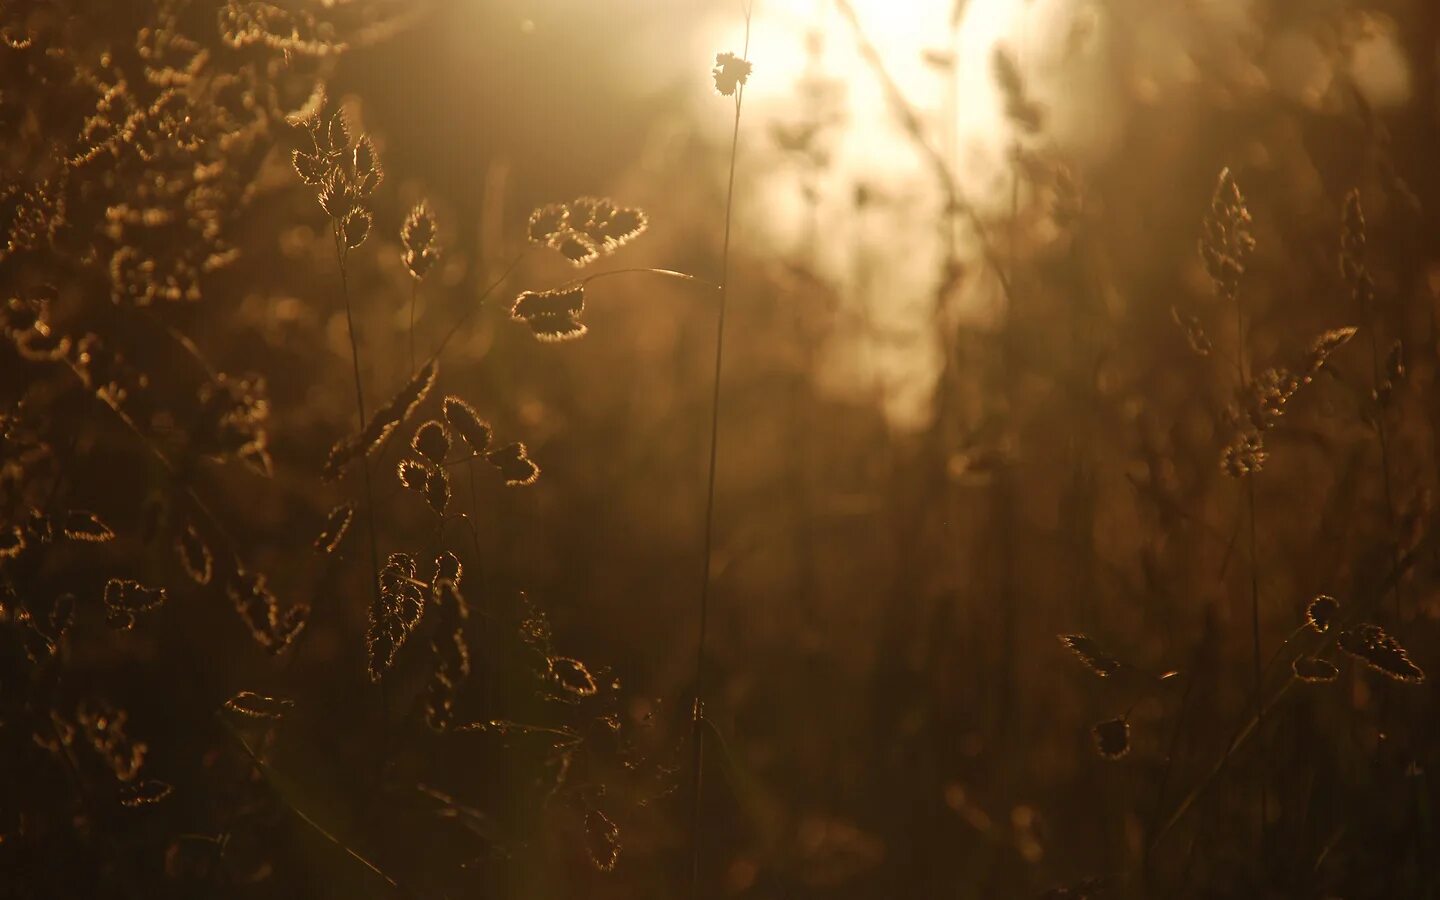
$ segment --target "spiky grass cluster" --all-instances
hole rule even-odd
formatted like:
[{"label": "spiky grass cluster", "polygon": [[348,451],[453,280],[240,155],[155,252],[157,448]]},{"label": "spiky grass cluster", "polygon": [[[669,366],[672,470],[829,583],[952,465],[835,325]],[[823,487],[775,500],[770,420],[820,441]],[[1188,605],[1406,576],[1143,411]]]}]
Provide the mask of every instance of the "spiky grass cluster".
[{"label": "spiky grass cluster", "polygon": [[[419,425],[409,445],[416,456],[402,460],[397,466],[397,474],[403,487],[423,496],[432,510],[443,518],[448,508],[451,494],[449,466],[469,460],[482,459],[497,470],[508,487],[530,486],[538,480],[541,468],[529,457],[526,445],[517,441],[492,448],[493,432],[489,424],[480,418],[472,406],[459,397],[447,396],[443,404],[443,420],[428,420]],[[452,447],[463,445],[469,451],[468,456],[452,460],[450,456]]]},{"label": "spiky grass cluster", "polygon": [[614,252],[644,232],[648,225],[648,216],[638,208],[620,206],[607,198],[581,197],[567,203],[555,203],[534,210],[529,220],[528,237],[531,242],[553,248],[575,267],[582,267]]},{"label": "spiky grass cluster", "polygon": [[563,342],[583,337],[589,329],[579,319],[584,310],[584,284],[542,291],[525,291],[518,296],[511,309],[512,318],[528,325],[536,338],[543,342]]},{"label": "spiky grass cluster", "polygon": [[320,109],[312,116],[300,122],[310,141],[310,151],[295,149],[291,157],[293,167],[303,182],[315,189],[318,202],[331,221],[339,240],[348,249],[359,248],[368,237],[373,219],[368,205],[375,190],[383,180],[384,174],[370,136],[362,134],[353,135],[343,108],[328,109],[322,102]]}]

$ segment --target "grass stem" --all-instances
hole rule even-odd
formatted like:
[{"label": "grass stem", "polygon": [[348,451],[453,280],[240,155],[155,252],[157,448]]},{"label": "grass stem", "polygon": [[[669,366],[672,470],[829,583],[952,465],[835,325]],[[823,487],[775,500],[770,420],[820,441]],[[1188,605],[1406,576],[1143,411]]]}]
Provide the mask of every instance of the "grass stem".
[{"label": "grass stem", "polygon": [[[705,671],[704,664],[708,633],[717,455],[724,339],[729,281],[729,263],[737,152],[744,88],[743,82],[736,88],[727,185],[712,389],[709,455],[704,533],[704,549],[695,658],[694,700],[692,711],[691,810],[690,834],[691,866],[690,897],[695,900],[700,893],[700,841],[703,788]],[[745,8],[745,36],[742,57],[748,58],[752,7]]]}]

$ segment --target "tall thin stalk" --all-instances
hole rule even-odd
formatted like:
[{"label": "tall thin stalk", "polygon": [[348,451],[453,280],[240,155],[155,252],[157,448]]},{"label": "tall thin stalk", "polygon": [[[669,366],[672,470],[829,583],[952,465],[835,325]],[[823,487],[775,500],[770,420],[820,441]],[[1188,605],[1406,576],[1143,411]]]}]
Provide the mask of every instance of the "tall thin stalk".
[{"label": "tall thin stalk", "polygon": [[[1374,400],[1374,424],[1381,457],[1382,479],[1392,564],[1397,564],[1401,555],[1394,495],[1388,431],[1385,419],[1388,393],[1394,386],[1382,365],[1377,332],[1377,317],[1374,307],[1374,285],[1365,260],[1367,239],[1365,219],[1358,189],[1352,189],[1345,198],[1340,257],[1342,274],[1350,287],[1353,301],[1363,315],[1363,322],[1368,339],[1372,379],[1372,396]],[[1398,624],[1402,611],[1402,583],[1398,579],[1393,586],[1394,613]]]},{"label": "tall thin stalk", "polygon": [[[1260,706],[1263,671],[1260,631],[1257,522],[1254,477],[1253,472],[1245,477],[1248,529],[1253,668],[1257,715],[1263,717],[1263,710]],[[1237,370],[1242,392],[1249,383],[1246,368],[1246,343],[1244,309],[1238,295],[1234,298],[1237,334],[1236,355]],[[1265,784],[1261,782],[1262,833],[1268,816]]]},{"label": "tall thin stalk", "polygon": [[412,286],[409,308],[409,351],[411,375],[415,375],[416,369],[415,338],[415,314],[419,285],[418,281],[412,280]]},{"label": "tall thin stalk", "polygon": [[[708,632],[718,436],[724,339],[729,282],[729,262],[738,140],[745,83],[741,80],[734,93],[734,114],[727,183],[712,390],[710,436],[702,572],[695,658],[695,691],[692,711],[691,842],[691,872],[690,895],[693,900],[700,895],[700,830],[703,786],[705,669],[704,664]],[[745,6],[745,34],[741,58],[748,58],[753,2]]]},{"label": "tall thin stalk", "polygon": [[[358,342],[348,284],[347,262],[348,250],[338,221],[332,220],[332,227],[341,279],[342,296],[346,315],[347,331],[352,357],[352,367],[359,420],[359,428],[362,433],[367,422],[359,357]],[[380,571],[373,491],[368,456],[362,454],[361,463],[365,493],[365,502],[370,553],[372,565],[369,579],[372,591],[378,603],[379,596],[378,576]]]},{"label": "tall thin stalk", "polygon": [[[1265,709],[1260,705],[1264,670],[1261,653],[1259,568],[1256,490],[1254,481],[1264,462],[1263,435],[1264,421],[1251,414],[1248,407],[1258,401],[1247,396],[1253,389],[1247,369],[1247,343],[1245,306],[1240,297],[1240,281],[1255,243],[1250,227],[1251,219],[1244,197],[1229,168],[1221,170],[1214,192],[1209,213],[1204,219],[1200,255],[1220,299],[1233,306],[1235,319],[1235,362],[1238,381],[1237,398],[1241,404],[1236,423],[1240,433],[1222,457],[1222,466],[1230,475],[1245,480],[1243,501],[1249,521],[1249,553],[1252,648],[1254,674],[1255,716],[1257,730],[1263,729]],[[1260,787],[1260,832],[1263,840],[1268,823],[1268,769],[1262,753]]]}]

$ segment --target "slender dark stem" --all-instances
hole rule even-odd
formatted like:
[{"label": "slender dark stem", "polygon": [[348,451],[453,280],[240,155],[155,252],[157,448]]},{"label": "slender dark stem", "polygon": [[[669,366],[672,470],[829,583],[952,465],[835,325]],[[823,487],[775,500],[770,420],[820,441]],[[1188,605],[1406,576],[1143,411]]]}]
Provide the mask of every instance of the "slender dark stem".
[{"label": "slender dark stem", "polygon": [[[1263,670],[1260,629],[1257,521],[1254,479],[1256,474],[1253,470],[1245,475],[1247,512],[1249,523],[1249,561],[1253,665],[1257,728],[1263,727],[1264,709],[1262,703]],[[1238,296],[1234,297],[1237,333],[1236,360],[1241,392],[1249,385],[1245,362],[1246,346],[1244,310]],[[1260,830],[1263,838],[1268,823],[1268,778],[1262,753],[1260,788],[1261,813]]]},{"label": "slender dark stem", "polygon": [[[342,295],[346,314],[347,330],[352,358],[352,367],[359,420],[359,429],[363,433],[367,419],[363,394],[363,385],[359,360],[359,347],[348,286],[348,275],[346,265],[348,252],[342,239],[338,220],[332,224],[341,278]],[[379,600],[378,576],[380,572],[374,498],[368,455],[361,458],[370,553],[372,565],[369,580],[375,599]]]},{"label": "slender dark stem", "polygon": [[[1400,553],[1397,519],[1392,482],[1388,432],[1385,421],[1385,410],[1378,402],[1378,393],[1382,380],[1378,345],[1376,340],[1375,317],[1369,304],[1365,304],[1366,329],[1368,334],[1371,360],[1373,397],[1377,400],[1374,412],[1376,430],[1381,456],[1384,496],[1391,549],[1392,564],[1398,564]],[[1398,626],[1402,609],[1401,581],[1397,580],[1393,586],[1394,612]]]},{"label": "slender dark stem", "polygon": [[[363,855],[320,824],[306,812],[289,800],[281,796],[282,803],[298,818],[319,835],[387,884],[393,890],[407,898],[415,896],[412,892],[398,882],[367,857]],[[238,732],[227,726],[227,730],[240,746],[242,750],[251,761],[253,766],[274,782],[274,774],[271,768]]]},{"label": "slender dark stem", "polygon": [[[723,348],[729,281],[729,261],[738,140],[744,88],[743,82],[736,89],[728,176],[712,391],[710,439],[702,571],[696,648],[695,695],[692,712],[691,848],[690,900],[698,898],[700,890],[700,830],[702,805],[704,746],[704,663],[706,650],[713,547],[713,531]],[[745,12],[745,36],[742,57],[748,58],[752,7],[747,6]]]},{"label": "slender dark stem", "polygon": [[516,255],[500,274],[481,293],[474,303],[466,308],[439,342],[433,351],[427,363],[435,362],[441,356],[451,340],[455,337],[475,313],[484,306],[483,301],[500,286],[518,266],[529,252],[529,247]]},{"label": "slender dark stem", "polygon": [[[1252,626],[1252,639],[1254,674],[1255,706],[1258,726],[1263,726],[1264,710],[1261,694],[1263,683],[1263,666],[1261,656],[1257,525],[1254,472],[1246,475],[1249,528],[1249,542]],[[1261,802],[1261,833],[1263,837],[1268,827],[1268,773],[1262,738],[1260,798]]]},{"label": "slender dark stem", "polygon": [[416,370],[415,339],[415,314],[419,282],[412,279],[412,288],[409,307],[409,353],[412,378]]}]

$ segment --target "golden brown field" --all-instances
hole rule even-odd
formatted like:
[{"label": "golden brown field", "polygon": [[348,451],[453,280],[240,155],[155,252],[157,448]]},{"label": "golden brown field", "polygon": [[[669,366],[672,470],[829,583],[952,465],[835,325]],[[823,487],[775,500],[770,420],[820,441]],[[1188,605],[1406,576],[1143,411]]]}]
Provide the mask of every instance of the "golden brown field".
[{"label": "golden brown field", "polygon": [[1440,663],[1440,6],[1431,0],[33,0],[0,3],[0,898],[366,898],[882,900],[1029,898],[1434,898],[1440,895],[1440,722],[1431,678]]}]

